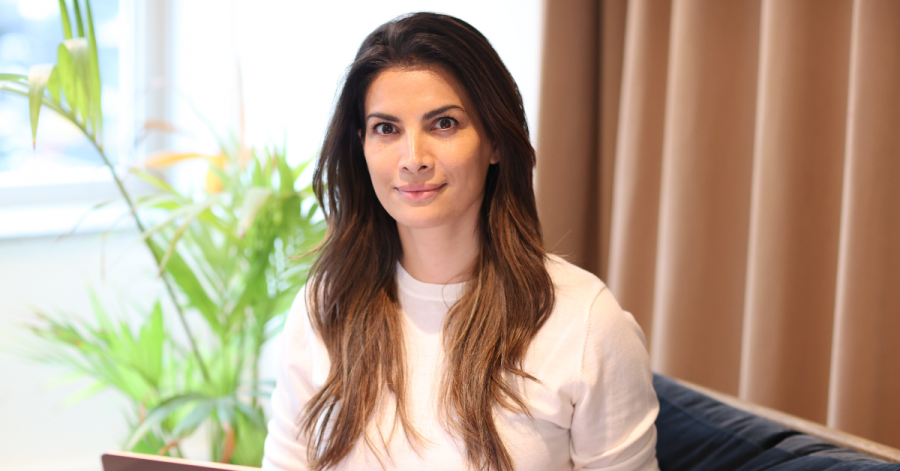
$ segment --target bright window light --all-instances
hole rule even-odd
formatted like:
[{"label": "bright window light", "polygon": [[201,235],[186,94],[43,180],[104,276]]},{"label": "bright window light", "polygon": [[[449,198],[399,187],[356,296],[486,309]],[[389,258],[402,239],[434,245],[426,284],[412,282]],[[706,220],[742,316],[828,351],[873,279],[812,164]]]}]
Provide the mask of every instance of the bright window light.
[{"label": "bright window light", "polygon": [[[41,112],[36,149],[32,147],[28,103],[23,97],[2,93],[0,97],[0,187],[20,186],[84,180],[103,177],[95,170],[103,164],[90,143],[78,129],[46,108]],[[0,72],[27,75],[30,66],[45,63],[56,63],[57,46],[63,38],[59,15],[59,3],[55,0],[19,0],[15,2],[0,2]],[[119,1],[94,1],[91,6],[96,27],[102,82],[103,107],[105,114],[104,145],[110,156],[118,156],[119,45]]]}]

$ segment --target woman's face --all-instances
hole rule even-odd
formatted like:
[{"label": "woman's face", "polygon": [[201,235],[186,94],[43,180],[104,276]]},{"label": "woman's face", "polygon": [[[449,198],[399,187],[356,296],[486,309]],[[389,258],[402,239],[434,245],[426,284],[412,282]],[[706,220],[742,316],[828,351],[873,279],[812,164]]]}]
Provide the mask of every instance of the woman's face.
[{"label": "woman's face", "polygon": [[371,83],[365,99],[365,130],[361,132],[366,162],[377,197],[383,206],[399,225],[412,229],[442,227],[466,227],[476,221],[483,198],[486,175],[489,165],[499,160],[499,155],[486,137],[476,112],[465,91],[452,74],[439,66],[384,69]]}]

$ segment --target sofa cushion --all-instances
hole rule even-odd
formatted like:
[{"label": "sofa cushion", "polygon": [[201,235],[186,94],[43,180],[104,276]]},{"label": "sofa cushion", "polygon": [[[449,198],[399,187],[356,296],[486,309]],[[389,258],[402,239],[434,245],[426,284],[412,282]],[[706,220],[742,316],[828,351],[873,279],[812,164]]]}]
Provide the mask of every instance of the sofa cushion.
[{"label": "sofa cushion", "polygon": [[698,470],[727,470],[750,471],[775,470],[781,471],[808,470],[848,471],[853,470],[878,471],[900,471],[900,464],[889,464],[825,442],[816,438],[786,428],[761,417],[729,406],[661,375],[654,374],[654,384],[660,403],[660,412],[656,422],[658,435],[657,454],[661,471]]}]

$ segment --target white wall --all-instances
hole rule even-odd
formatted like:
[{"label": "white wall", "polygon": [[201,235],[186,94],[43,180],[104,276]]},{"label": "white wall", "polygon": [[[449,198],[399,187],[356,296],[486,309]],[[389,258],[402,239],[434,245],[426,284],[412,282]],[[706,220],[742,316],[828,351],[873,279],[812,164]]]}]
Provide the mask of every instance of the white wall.
[{"label": "white wall", "polygon": [[519,86],[530,128],[536,131],[537,123],[543,12],[541,0],[492,1],[476,0],[435,1],[431,0],[351,1],[321,1],[235,0],[232,7],[218,0],[194,0],[180,3],[173,17],[176,50],[172,58],[173,86],[178,92],[173,104],[175,123],[196,131],[176,142],[186,150],[215,151],[215,143],[198,114],[218,129],[238,130],[237,65],[240,62],[244,93],[247,140],[254,145],[280,144],[287,140],[288,150],[296,159],[306,159],[318,152],[338,86],[364,38],[379,25],[400,15],[417,11],[432,11],[457,16],[481,31],[495,48]]}]

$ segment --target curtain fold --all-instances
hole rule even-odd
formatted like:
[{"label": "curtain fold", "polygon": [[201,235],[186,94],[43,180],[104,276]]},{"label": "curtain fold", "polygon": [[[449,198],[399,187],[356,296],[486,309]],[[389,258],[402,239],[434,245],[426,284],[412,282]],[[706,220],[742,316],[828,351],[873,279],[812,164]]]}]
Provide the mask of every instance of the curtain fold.
[{"label": "curtain fold", "polygon": [[824,423],[827,409],[829,363],[833,326],[844,146],[846,128],[850,30],[853,4],[849,1],[765,1],[763,6],[756,130],[749,251],[747,274],[741,397]]},{"label": "curtain fold", "polygon": [[871,0],[854,4],[851,49],[850,93],[844,169],[834,337],[832,349],[828,411],[828,425],[862,435],[870,435],[900,448],[900,350],[897,339],[900,334],[900,192],[900,74],[900,3],[893,0]]},{"label": "curtain fold", "polygon": [[628,6],[625,46],[629,53],[624,60],[616,154],[626,156],[615,160],[611,221],[608,227],[610,236],[607,283],[616,294],[620,303],[630,306],[639,324],[644,326],[648,344],[652,343],[652,318],[659,206],[659,202],[665,107],[658,105],[665,102],[668,60],[670,3],[653,0],[632,1]]},{"label": "curtain fold", "polygon": [[[596,182],[600,169],[598,155],[599,129],[600,61],[599,4],[591,0],[576,0],[562,8],[545,4],[545,28],[556,32],[544,36],[542,71],[542,82],[555,84],[552,88],[542,86],[540,96],[540,118],[536,148],[537,155],[552,153],[558,157],[553,161],[538,158],[536,168],[536,192],[545,196],[538,204],[546,244],[549,249],[588,269],[595,270],[590,254],[596,244],[590,242],[597,237],[598,221],[597,214],[599,191]],[[564,201],[570,202],[565,212],[558,212],[540,204],[545,201]],[[569,139],[574,134],[579,139]]]},{"label": "curtain fold", "polygon": [[733,0],[614,0],[588,1],[556,0],[547,2],[538,149],[537,198],[548,247],[601,276],[625,308],[633,313],[648,337],[654,369],[900,448],[900,291],[900,2],[893,0]]},{"label": "curtain fold", "polygon": [[653,364],[661,371],[729,393],[737,393],[740,366],[743,293],[744,289],[757,63],[759,4],[751,1],[726,2],[708,0],[700,2],[676,2],[672,5],[670,56],[665,120],[653,320],[654,335],[651,350]]},{"label": "curtain fold", "polygon": [[620,105],[627,5],[627,0],[610,0],[599,4],[600,24],[600,64],[599,73],[601,84],[599,100],[599,128],[597,148],[599,156],[598,175],[598,204],[595,223],[591,228],[596,244],[589,244],[588,265],[601,277],[607,277],[610,236],[610,232],[602,229],[609,226],[612,215],[612,202],[618,120]]}]

